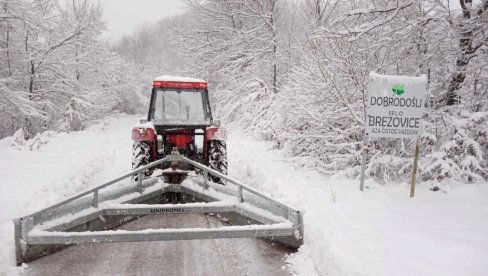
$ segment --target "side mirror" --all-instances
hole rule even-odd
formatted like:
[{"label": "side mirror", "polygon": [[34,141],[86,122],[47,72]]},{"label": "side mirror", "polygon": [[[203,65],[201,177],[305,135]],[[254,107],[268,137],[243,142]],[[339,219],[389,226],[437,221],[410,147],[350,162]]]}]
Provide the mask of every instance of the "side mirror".
[{"label": "side mirror", "polygon": [[144,124],[148,122],[147,119],[141,119],[140,122],[140,124]]},{"label": "side mirror", "polygon": [[213,120],[213,125],[218,128],[221,126],[221,121],[219,120]]}]

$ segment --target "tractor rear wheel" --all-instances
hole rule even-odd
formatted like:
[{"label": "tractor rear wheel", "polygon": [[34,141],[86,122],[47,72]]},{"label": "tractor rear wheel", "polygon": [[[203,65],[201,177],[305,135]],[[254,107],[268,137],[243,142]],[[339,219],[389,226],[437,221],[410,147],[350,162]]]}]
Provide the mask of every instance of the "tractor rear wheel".
[{"label": "tractor rear wheel", "polygon": [[[208,145],[209,151],[209,166],[210,168],[219,172],[227,176],[228,161],[227,160],[226,141],[216,140],[210,140]],[[215,183],[224,184],[223,180],[220,177],[209,174],[209,179]]]},{"label": "tractor rear wheel", "polygon": [[[134,141],[133,144],[132,168],[132,170],[135,170],[139,168],[147,165],[150,163],[151,151],[151,144],[150,142],[142,141]],[[151,171],[150,170],[146,170],[146,171],[142,173],[142,178],[144,179],[150,176],[151,175]],[[136,182],[138,181],[138,174],[134,174],[136,175],[133,175],[133,181]]]}]

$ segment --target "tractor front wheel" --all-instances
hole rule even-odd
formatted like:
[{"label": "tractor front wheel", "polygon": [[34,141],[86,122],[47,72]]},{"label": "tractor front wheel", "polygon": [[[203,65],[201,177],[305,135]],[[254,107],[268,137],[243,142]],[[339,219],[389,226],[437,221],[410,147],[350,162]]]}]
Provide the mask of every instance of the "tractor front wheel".
[{"label": "tractor front wheel", "polygon": [[[132,170],[135,170],[147,165],[150,163],[151,153],[151,144],[150,142],[142,141],[134,141],[133,144],[132,168]],[[144,179],[150,176],[151,174],[150,170],[146,170],[145,172],[142,172],[142,178]],[[133,181],[136,182],[138,181],[138,174],[134,174],[136,175],[133,175]]]},{"label": "tractor front wheel", "polygon": [[[228,165],[227,158],[226,142],[219,140],[210,140],[208,145],[209,151],[209,166],[210,168],[219,172],[227,176],[227,169]],[[223,180],[220,177],[209,174],[209,179],[215,183],[224,184]]]}]

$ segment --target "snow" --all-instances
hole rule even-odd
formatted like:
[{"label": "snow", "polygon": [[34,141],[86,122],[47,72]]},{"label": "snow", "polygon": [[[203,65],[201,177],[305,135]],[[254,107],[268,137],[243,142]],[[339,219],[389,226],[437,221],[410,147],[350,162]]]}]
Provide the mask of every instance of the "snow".
[{"label": "snow", "polygon": [[[242,134],[240,125],[233,125],[228,128],[229,177],[271,195],[275,199],[304,211],[305,244],[295,253],[286,258],[286,267],[297,275],[485,275],[488,270],[488,209],[488,184],[478,184],[448,183],[440,192],[429,191],[430,183],[418,183],[415,198],[409,198],[409,182],[381,185],[367,178],[365,192],[359,192],[359,179],[328,178],[315,171],[304,169],[301,164],[307,163],[305,159],[285,157],[281,151],[271,150],[272,145]],[[12,138],[0,139],[0,177],[2,181],[0,197],[3,207],[0,212],[0,275],[14,275],[24,273],[24,268],[15,267],[12,218],[36,211],[126,172],[130,169],[131,143],[131,129],[143,116],[131,116],[116,114],[94,124],[84,131],[43,135],[43,141],[38,148],[29,146],[31,142],[11,144]]]},{"label": "snow", "polygon": [[185,77],[175,76],[163,75],[154,79],[154,81],[166,81],[185,82],[207,82],[204,80],[195,78]]},{"label": "snow", "polygon": [[142,123],[140,122],[134,125],[134,128],[142,128],[151,129],[155,129],[153,122],[149,121],[147,121]]},{"label": "snow", "polygon": [[274,198],[297,207],[304,211],[305,243],[298,251],[287,258],[288,268],[298,275],[485,275],[488,270],[488,235],[488,208],[486,201],[488,194],[488,186],[457,183],[452,183],[448,192],[431,192],[429,183],[418,184],[416,197],[409,199],[409,186],[405,183],[390,183],[386,185],[380,185],[369,179],[366,182],[367,190],[363,194],[359,190],[359,179],[329,178],[302,168],[303,160],[286,158],[280,151],[271,151],[272,145],[264,142],[259,142],[238,131],[239,126],[229,127],[229,175],[259,189],[273,194]]},{"label": "snow", "polygon": [[[108,203],[103,207],[108,208],[128,209],[153,208],[177,208],[182,206],[179,204],[128,204],[112,203]],[[208,202],[186,203],[184,207],[192,207],[196,208],[203,207],[227,207],[231,206],[236,203],[236,199],[228,199],[222,201],[212,202]]]},{"label": "snow", "polygon": [[12,141],[10,137],[0,140],[0,172],[1,186],[0,201],[3,207],[0,212],[0,274],[11,275],[16,273],[15,262],[12,219],[41,209],[61,201],[66,198],[93,187],[130,170],[131,142],[131,130],[141,117],[115,114],[94,124],[84,131],[67,133],[51,133],[45,136],[45,143],[36,150],[31,150],[29,144],[12,146],[6,140]]},{"label": "snow", "polygon": [[285,222],[262,225],[258,224],[226,226],[209,229],[210,228],[174,228],[152,229],[147,229],[134,231],[124,230],[113,230],[82,232],[69,232],[47,231],[35,228],[28,233],[33,237],[40,237],[44,236],[59,237],[82,237],[88,235],[91,237],[101,237],[120,234],[159,234],[179,232],[179,233],[198,232],[204,233],[205,232],[211,232],[223,230],[228,231],[255,230],[277,230],[288,229],[292,227],[291,222]]},{"label": "snow", "polygon": [[380,82],[382,81],[387,82],[385,81],[391,82],[393,81],[400,82],[408,84],[415,84],[422,85],[426,83],[427,81],[427,76],[424,74],[418,77],[412,76],[391,75],[387,75],[379,74],[373,71],[371,71],[369,77],[374,80]]}]

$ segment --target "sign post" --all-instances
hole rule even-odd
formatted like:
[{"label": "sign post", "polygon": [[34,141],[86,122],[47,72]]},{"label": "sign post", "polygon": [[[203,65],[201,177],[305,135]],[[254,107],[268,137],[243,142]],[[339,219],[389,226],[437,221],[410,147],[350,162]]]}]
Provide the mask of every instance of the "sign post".
[{"label": "sign post", "polygon": [[365,171],[366,161],[368,146],[367,141],[368,143],[368,137],[367,133],[366,133],[363,144],[362,149],[361,171],[360,182],[360,191],[363,191],[364,189],[364,185]]},{"label": "sign post", "polygon": [[411,181],[411,187],[410,196],[411,198],[414,197],[415,189],[415,184],[416,174],[417,170],[419,153],[420,143],[420,138],[417,138],[415,149],[415,154],[413,168],[412,176]]},{"label": "sign post", "polygon": [[412,176],[412,184],[411,197],[413,197],[414,191],[414,185],[418,159],[421,129],[421,118],[424,112],[426,89],[427,79],[425,75],[418,77],[396,76],[382,75],[371,72],[369,77],[365,129],[365,141],[363,149],[360,190],[363,191],[364,185],[364,173],[366,157],[367,137],[388,138],[402,138],[417,139],[416,146],[416,152],[414,162],[414,170]]}]

